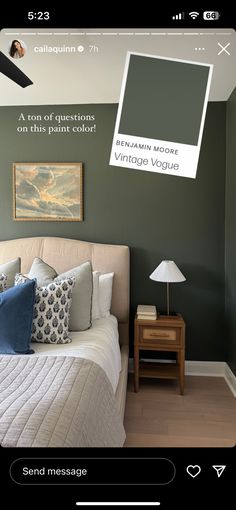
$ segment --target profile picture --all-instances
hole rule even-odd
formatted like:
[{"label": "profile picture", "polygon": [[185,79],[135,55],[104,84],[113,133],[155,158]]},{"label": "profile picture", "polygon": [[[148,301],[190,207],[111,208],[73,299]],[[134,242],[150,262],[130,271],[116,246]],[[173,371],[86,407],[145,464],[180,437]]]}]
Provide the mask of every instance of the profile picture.
[{"label": "profile picture", "polygon": [[18,39],[14,39],[11,43],[10,46],[9,53],[12,58],[14,58],[18,59],[24,57],[24,56],[26,52],[26,46],[24,42]]}]

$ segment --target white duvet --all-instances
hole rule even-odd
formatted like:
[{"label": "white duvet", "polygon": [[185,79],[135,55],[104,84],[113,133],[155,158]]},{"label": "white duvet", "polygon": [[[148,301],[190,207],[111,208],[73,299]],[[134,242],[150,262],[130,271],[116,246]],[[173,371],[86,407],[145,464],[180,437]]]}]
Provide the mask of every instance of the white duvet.
[{"label": "white duvet", "polygon": [[121,357],[119,343],[118,326],[117,319],[112,315],[108,316],[110,317],[98,319],[93,322],[92,327],[88,330],[80,332],[70,332],[69,335],[72,340],[72,342],[68,344],[54,344],[35,343],[31,344],[36,354],[42,355],[63,356],[70,356],[84,358],[92,361],[98,364],[105,372],[112,385],[114,393],[116,390],[119,378],[119,374],[121,369]]}]

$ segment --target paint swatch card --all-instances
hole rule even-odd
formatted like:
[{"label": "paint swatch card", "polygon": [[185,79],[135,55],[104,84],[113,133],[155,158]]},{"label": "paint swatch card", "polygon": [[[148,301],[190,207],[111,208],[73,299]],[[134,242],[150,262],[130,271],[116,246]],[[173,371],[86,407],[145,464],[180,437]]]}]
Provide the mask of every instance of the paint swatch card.
[{"label": "paint swatch card", "polygon": [[128,52],[125,67],[117,116],[110,160],[110,165],[191,178],[195,178],[197,169],[211,80],[213,66],[209,64],[160,57]]}]

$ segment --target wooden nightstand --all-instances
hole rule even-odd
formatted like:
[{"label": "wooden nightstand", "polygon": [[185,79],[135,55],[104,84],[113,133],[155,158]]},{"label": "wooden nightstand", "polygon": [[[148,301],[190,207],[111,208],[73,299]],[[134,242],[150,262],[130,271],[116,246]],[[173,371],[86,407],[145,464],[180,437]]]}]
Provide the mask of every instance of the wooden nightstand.
[{"label": "wooden nightstand", "polygon": [[[135,318],[134,360],[134,391],[138,393],[139,387],[139,377],[157,378],[179,379],[180,393],[184,394],[184,376],[185,354],[185,323],[181,315],[178,314],[174,316],[159,315],[157,320],[142,320]],[[166,363],[144,362],[140,362],[139,357],[140,350],[163,351],[176,352],[176,363]]]}]

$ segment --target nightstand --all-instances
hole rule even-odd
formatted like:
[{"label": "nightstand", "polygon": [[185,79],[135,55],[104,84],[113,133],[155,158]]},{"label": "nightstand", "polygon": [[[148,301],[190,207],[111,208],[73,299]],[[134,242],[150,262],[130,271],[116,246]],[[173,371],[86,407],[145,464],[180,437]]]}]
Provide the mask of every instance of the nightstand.
[{"label": "nightstand", "polygon": [[[135,318],[134,360],[134,391],[138,393],[139,387],[139,378],[143,377],[154,378],[179,379],[180,394],[184,394],[184,376],[185,354],[185,323],[181,315],[177,314],[172,316],[159,315],[156,320],[143,320]],[[140,350],[151,351],[161,351],[176,352],[176,362],[170,363],[140,362]]]}]

